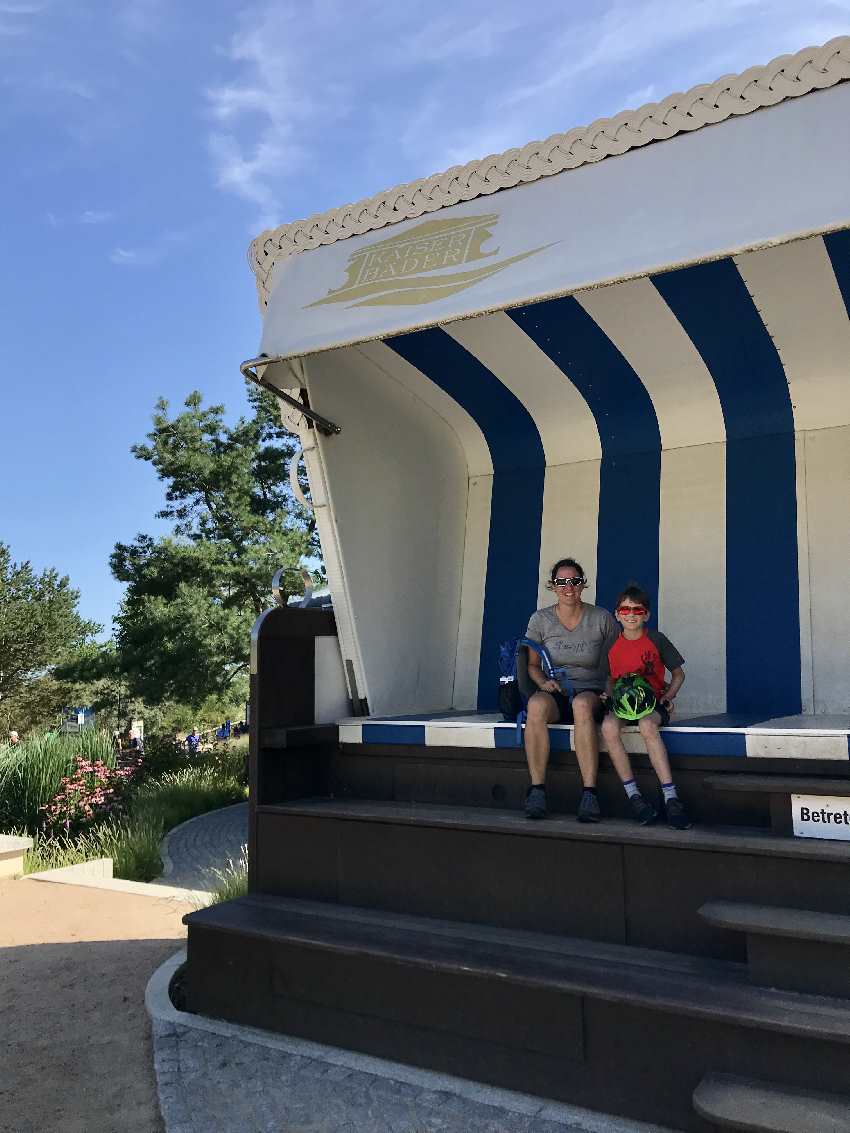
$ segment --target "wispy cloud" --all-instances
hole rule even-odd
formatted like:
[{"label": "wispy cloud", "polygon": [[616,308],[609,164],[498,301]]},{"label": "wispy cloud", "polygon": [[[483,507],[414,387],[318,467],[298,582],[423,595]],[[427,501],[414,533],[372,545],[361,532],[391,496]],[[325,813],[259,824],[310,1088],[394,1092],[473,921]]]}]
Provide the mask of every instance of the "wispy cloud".
[{"label": "wispy cloud", "polygon": [[[240,197],[259,211],[258,228],[348,201],[359,186],[363,194],[515,146],[663,97],[671,92],[827,38],[847,28],[850,0],[812,0],[804,7],[796,0],[599,0],[590,6],[565,5],[562,0],[536,0],[535,5],[493,5],[491,0],[460,0],[429,18],[418,8],[386,5],[382,0],[359,0],[355,21],[343,0],[307,0],[302,4],[263,0],[242,13],[238,28],[222,53],[222,73],[204,92],[210,127],[207,140],[217,188]],[[313,184],[316,193],[304,208],[302,185]],[[345,187],[335,196],[328,184],[336,174]]]},{"label": "wispy cloud", "polygon": [[147,242],[130,247],[116,246],[108,254],[108,259],[117,266],[136,268],[147,268],[160,264],[180,246],[186,243],[194,235],[195,229],[184,229],[164,232]]},{"label": "wispy cloud", "polygon": [[9,39],[13,39],[25,37],[32,31],[33,25],[31,18],[41,13],[46,7],[45,3],[31,2],[8,0],[0,0],[0,36]]},{"label": "wispy cloud", "polygon": [[108,210],[89,209],[82,212],[79,217],[79,223],[86,225],[99,225],[112,222],[116,218],[116,214],[112,211]]}]

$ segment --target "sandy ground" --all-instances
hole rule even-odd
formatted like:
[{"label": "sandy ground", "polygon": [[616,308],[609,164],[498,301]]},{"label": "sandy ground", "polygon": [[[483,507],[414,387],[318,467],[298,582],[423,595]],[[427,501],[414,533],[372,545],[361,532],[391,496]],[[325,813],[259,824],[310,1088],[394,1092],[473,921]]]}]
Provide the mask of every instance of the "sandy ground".
[{"label": "sandy ground", "polygon": [[144,987],[155,968],[182,946],[186,933],[180,917],[191,908],[174,900],[29,880],[0,881],[0,1133],[161,1133],[163,1128],[157,1102],[149,1026],[144,1007]]}]

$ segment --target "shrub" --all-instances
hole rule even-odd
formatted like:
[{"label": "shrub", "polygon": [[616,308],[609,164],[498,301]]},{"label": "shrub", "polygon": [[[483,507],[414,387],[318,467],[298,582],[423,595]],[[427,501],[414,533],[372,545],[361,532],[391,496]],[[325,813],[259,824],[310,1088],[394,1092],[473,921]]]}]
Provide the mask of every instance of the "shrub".
[{"label": "shrub", "polygon": [[83,831],[108,817],[123,811],[129,786],[132,780],[141,770],[142,758],[119,767],[107,767],[101,760],[89,761],[78,755],[75,760],[76,770],[72,775],[63,777],[60,782],[60,789],[51,801],[39,808],[45,833],[69,835]]},{"label": "shrub", "polygon": [[166,736],[160,736],[146,740],[144,751],[144,777],[157,777],[167,772],[175,771],[188,764],[188,754],[181,744]]},{"label": "shrub", "polygon": [[91,729],[74,735],[45,734],[31,738],[14,746],[0,747],[0,829],[22,827],[30,833],[36,832],[39,824],[41,808],[50,802],[59,791],[62,779],[74,773],[77,755],[90,762],[99,762],[109,768],[114,767],[116,758],[110,734]]}]

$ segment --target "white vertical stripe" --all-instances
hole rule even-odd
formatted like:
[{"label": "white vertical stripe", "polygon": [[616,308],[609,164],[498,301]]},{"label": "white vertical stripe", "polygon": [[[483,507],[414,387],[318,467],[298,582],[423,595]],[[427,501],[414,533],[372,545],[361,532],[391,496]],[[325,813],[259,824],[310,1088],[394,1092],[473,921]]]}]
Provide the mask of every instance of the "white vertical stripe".
[{"label": "white vertical stripe", "polygon": [[575,297],[629,363],[649,393],[659,424],[663,449],[725,440],[725,430],[721,406],[714,382],[702,358],[680,324],[649,279],[643,278],[579,294]]},{"label": "white vertical stripe", "polygon": [[573,556],[581,563],[590,581],[583,598],[592,604],[595,599],[600,461],[594,460],[573,464],[564,464],[546,469],[544,485],[544,505],[538,600],[538,607],[554,604],[555,598],[545,585],[551,565],[562,557]]},{"label": "white vertical stripe", "polygon": [[466,530],[462,578],[452,706],[460,709],[477,706],[477,694],[489,542],[489,533],[493,476],[471,476],[468,487]]},{"label": "white vertical stripe", "polygon": [[850,423],[850,322],[823,239],[819,236],[735,257],[735,261],[764,323],[778,350],[787,377],[797,430],[828,428]]},{"label": "white vertical stripe", "polygon": [[541,349],[503,312],[446,325],[443,329],[488,368],[523,404],[531,416],[539,432],[548,466],[601,458],[601,445],[595,421],[588,405],[569,379]]},{"label": "white vertical stripe", "polygon": [[848,599],[847,573],[850,560],[850,425],[834,429],[813,431],[806,435],[806,488],[809,541],[811,612],[813,639],[813,673],[816,714],[850,713],[850,681],[848,677],[848,656],[850,652],[850,603]]},{"label": "white vertical stripe", "polygon": [[814,712],[813,639],[812,626],[810,564],[810,537],[808,527],[808,499],[806,461],[806,433],[797,433],[795,438],[798,567],[801,671],[801,705],[803,714]]},{"label": "white vertical stripe", "polygon": [[725,455],[725,444],[715,443],[662,452],[658,626],[675,644],[686,660],[686,681],[676,705],[680,714],[700,714],[726,711],[726,620]]}]

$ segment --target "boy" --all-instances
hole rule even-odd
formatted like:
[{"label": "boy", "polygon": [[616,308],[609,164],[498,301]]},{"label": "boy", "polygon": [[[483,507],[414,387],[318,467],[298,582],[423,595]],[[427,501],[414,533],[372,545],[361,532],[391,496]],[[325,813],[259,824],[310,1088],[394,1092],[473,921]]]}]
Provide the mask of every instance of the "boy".
[{"label": "boy", "polygon": [[[678,830],[688,829],[691,824],[673,783],[668,755],[658,728],[669,723],[675,698],[684,681],[683,658],[669,640],[658,631],[645,629],[650,613],[649,595],[636,585],[629,585],[621,592],[616,604],[615,615],[623,630],[608,652],[609,676],[607,688],[608,701],[617,678],[630,674],[639,674],[652,686],[657,701],[655,710],[637,722],[651,762],[659,780],[668,824]],[[623,722],[610,710],[602,723],[602,730],[612,762],[622,782],[637,821],[644,826],[658,818],[656,810],[641,794],[635,781],[629,757],[623,745],[620,733]],[[670,670],[670,683],[665,682],[665,670]]]}]

